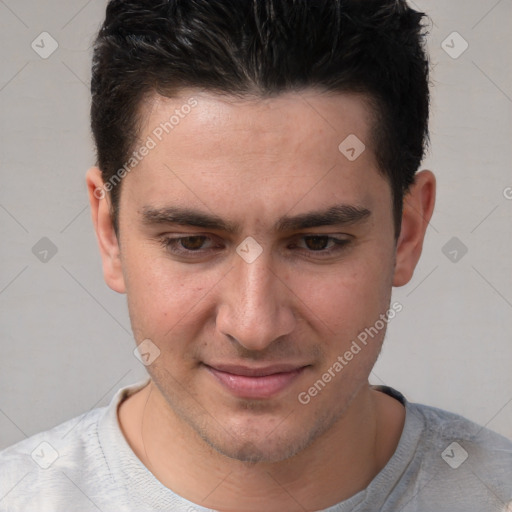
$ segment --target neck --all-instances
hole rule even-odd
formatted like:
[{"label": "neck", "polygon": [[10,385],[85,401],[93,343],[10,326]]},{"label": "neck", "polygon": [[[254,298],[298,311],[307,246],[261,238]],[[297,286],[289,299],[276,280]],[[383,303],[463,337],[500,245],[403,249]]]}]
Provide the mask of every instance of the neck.
[{"label": "neck", "polygon": [[213,449],[187,424],[174,414],[155,385],[151,383],[122,403],[119,409],[119,420],[124,435],[137,456],[160,482],[177,494],[204,507],[230,512],[276,511],[317,510],[329,507],[352,496],[366,487],[387,462],[395,450],[402,431],[406,411],[399,402],[384,394],[370,389],[367,384],[360,389],[341,418],[334,427],[297,455],[287,460],[270,463],[246,463],[226,457]]}]

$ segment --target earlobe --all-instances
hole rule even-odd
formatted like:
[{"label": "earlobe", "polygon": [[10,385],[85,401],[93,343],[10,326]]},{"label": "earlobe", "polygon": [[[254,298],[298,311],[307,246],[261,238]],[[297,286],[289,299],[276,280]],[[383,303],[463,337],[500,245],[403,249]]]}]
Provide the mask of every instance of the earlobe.
[{"label": "earlobe", "polygon": [[103,182],[101,170],[96,167],[92,167],[87,171],[86,180],[93,224],[98,241],[103,268],[104,278],[108,286],[115,291],[121,293],[125,293],[125,286],[120,255],[120,249],[117,236],[112,223],[110,208],[110,198],[103,188]]},{"label": "earlobe", "polygon": [[436,183],[434,174],[430,171],[425,170],[420,172],[415,176],[415,180],[404,198],[401,231],[397,243],[393,286],[402,286],[408,283],[412,277],[416,266],[420,258],[424,239],[428,224],[432,216],[435,202]]}]

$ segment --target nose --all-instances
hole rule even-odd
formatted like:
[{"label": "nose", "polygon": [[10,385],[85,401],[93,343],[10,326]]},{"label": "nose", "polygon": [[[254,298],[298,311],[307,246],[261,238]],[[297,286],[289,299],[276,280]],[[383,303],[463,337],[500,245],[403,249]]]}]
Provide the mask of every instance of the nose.
[{"label": "nose", "polygon": [[234,339],[247,350],[258,351],[264,350],[277,339],[291,333],[295,326],[296,321],[293,309],[293,294],[284,282],[278,271],[272,269],[270,259],[264,252],[256,260],[249,263],[236,255],[234,267],[223,282],[221,292],[221,304],[217,310],[216,327],[224,335]]}]

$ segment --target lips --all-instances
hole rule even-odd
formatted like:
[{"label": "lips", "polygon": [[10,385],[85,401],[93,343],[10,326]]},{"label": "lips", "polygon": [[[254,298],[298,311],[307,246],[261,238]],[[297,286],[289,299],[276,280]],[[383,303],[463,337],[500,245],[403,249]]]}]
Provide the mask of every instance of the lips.
[{"label": "lips", "polygon": [[263,399],[272,397],[283,391],[291,385],[298,377],[305,370],[306,366],[285,364],[273,365],[262,367],[250,367],[235,365],[216,364],[214,365],[205,365],[206,368],[222,386],[236,396],[243,398]]}]

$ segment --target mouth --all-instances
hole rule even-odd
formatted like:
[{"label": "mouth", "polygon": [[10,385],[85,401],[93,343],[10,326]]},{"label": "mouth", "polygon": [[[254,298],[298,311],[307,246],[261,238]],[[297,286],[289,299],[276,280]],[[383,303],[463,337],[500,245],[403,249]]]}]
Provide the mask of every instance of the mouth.
[{"label": "mouth", "polygon": [[292,365],[286,364],[263,366],[265,367],[250,367],[238,365],[226,365],[222,364],[208,365],[203,365],[217,381],[234,395],[241,398],[263,399],[272,397],[283,391],[287,388],[304,372],[308,365]]}]

